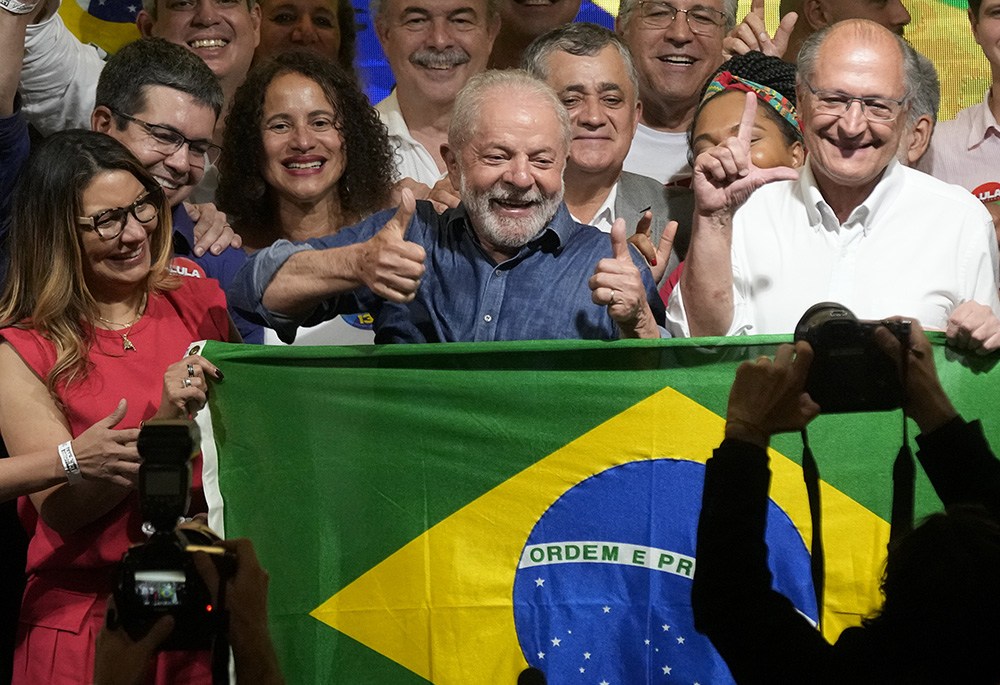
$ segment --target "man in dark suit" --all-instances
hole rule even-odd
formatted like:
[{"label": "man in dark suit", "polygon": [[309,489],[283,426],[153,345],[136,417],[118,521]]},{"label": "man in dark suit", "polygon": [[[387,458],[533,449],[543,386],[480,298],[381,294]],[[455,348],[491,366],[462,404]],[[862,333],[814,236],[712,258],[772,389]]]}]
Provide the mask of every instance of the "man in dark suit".
[{"label": "man in dark suit", "polygon": [[[564,176],[566,205],[575,219],[608,232],[615,219],[624,218],[630,236],[640,225],[655,246],[669,221],[679,223],[673,255],[658,257],[654,275],[665,267],[668,275],[685,251],[693,208],[693,197],[687,189],[664,186],[654,179],[623,171],[623,164],[630,148],[642,109],[638,96],[637,72],[627,46],[616,34],[600,26],[586,23],[574,23],[559,27],[539,37],[526,49],[521,66],[552,87],[569,113],[572,126],[572,139]],[[653,264],[652,253],[646,256]]]}]

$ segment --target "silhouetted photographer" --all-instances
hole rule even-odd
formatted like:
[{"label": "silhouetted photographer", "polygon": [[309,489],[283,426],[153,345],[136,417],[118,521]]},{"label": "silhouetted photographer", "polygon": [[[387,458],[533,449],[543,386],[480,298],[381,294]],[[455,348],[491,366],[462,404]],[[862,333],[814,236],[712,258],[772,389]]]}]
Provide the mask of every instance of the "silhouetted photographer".
[{"label": "silhouetted photographer", "polygon": [[881,683],[952,683],[997,685],[1000,681],[1000,660],[995,657],[1000,638],[1000,463],[994,456],[977,421],[966,423],[958,414],[938,381],[931,345],[915,320],[904,355],[904,344],[884,327],[874,333],[879,346],[900,363],[905,393],[904,409],[920,428],[917,457],[946,508],[891,545],[882,586],[884,602],[879,612],[860,627],[846,629],[832,646],[781,594],[772,589],[764,537],[770,475],[766,450],[772,434],[800,430],[821,411],[804,389],[814,353],[808,342],[781,346],[773,362],[765,357],[739,367],[729,398],[725,439],[708,462],[698,534],[697,564],[692,597],[696,627],[710,638],[727,663],[737,683]]}]

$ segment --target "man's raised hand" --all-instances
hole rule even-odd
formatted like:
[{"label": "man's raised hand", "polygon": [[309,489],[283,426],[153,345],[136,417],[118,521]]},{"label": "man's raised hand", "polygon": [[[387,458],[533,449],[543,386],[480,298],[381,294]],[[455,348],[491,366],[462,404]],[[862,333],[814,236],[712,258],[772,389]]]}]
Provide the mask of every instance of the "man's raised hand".
[{"label": "man's raised hand", "polygon": [[741,55],[751,51],[758,51],[773,57],[782,58],[787,49],[791,33],[794,29],[798,16],[796,12],[790,12],[782,17],[773,37],[768,34],[765,23],[764,14],[765,0],[752,0],[750,11],[739,25],[735,27],[723,41],[723,54],[726,61],[736,55]]},{"label": "man's raised hand", "polygon": [[658,284],[663,277],[670,257],[678,225],[677,221],[670,221],[665,227],[656,246],[652,242],[652,212],[646,211],[637,224],[636,232],[628,238],[628,242],[638,249],[649,265],[654,281]]},{"label": "man's raised hand", "polygon": [[424,263],[426,253],[422,246],[405,239],[406,232],[415,211],[415,199],[408,187],[400,191],[400,200],[397,212],[378,233],[364,243],[359,268],[363,282],[378,296],[390,301],[400,303],[409,302],[414,298],[425,270]]},{"label": "man's raised hand", "polygon": [[659,338],[659,330],[648,303],[641,275],[630,254],[624,219],[618,218],[613,224],[610,236],[613,256],[599,261],[588,284],[592,291],[592,300],[595,304],[606,306],[610,317],[619,325],[622,337],[645,338]]},{"label": "man's raised hand", "polygon": [[692,184],[695,195],[695,213],[704,216],[723,214],[732,215],[746,200],[754,190],[768,183],[783,180],[794,180],[798,178],[798,172],[788,167],[779,167],[764,169],[755,166],[751,159],[751,138],[756,115],[757,99],[755,93],[747,93],[744,110],[737,136],[729,138],[722,143],[702,152],[695,161]]}]

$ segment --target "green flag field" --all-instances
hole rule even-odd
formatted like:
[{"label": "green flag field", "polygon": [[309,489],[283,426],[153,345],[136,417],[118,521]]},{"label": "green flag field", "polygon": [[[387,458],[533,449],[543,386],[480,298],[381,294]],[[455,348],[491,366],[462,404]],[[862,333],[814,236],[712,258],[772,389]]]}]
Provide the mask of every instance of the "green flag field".
[{"label": "green flag field", "polygon": [[[211,526],[228,538],[250,537],[270,577],[270,627],[288,683],[511,685],[529,664],[545,671],[550,683],[732,682],[710,644],[693,630],[688,593],[697,562],[694,542],[703,465],[722,438],[726,400],[738,363],[773,353],[788,335],[720,339],[603,342],[563,341],[314,348],[292,348],[208,343],[203,354],[225,372],[200,417]],[[830,640],[874,609],[888,534],[892,463],[901,441],[901,411],[876,414],[819,416],[808,430],[820,471],[826,574],[822,627]],[[817,619],[808,568],[811,531],[798,434],[774,439],[768,537],[776,586],[813,620]],[[1000,437],[994,357],[965,356],[941,345],[941,335],[932,333],[939,372],[958,409],[968,419],[980,418],[994,445]],[[917,514],[928,514],[941,505],[918,467]]]}]

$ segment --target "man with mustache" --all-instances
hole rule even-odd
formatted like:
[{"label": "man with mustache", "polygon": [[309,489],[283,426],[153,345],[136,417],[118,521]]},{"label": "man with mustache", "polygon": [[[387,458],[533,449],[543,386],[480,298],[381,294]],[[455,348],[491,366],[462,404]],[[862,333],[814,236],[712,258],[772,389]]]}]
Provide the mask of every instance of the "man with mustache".
[{"label": "man with mustache", "polygon": [[237,275],[229,291],[232,304],[242,313],[275,329],[284,341],[293,339],[298,325],[312,325],[341,313],[368,311],[373,315],[376,343],[481,341],[576,338],[660,337],[663,308],[645,260],[626,241],[624,220],[617,221],[609,236],[572,220],[562,200],[562,178],[571,131],[566,111],[550,88],[523,71],[489,71],[473,78],[457,96],[444,155],[451,177],[460,189],[462,204],[439,215],[429,202],[415,203],[410,192],[404,189],[399,209],[384,211],[338,234],[297,244],[281,241],[254,254]]},{"label": "man with mustache", "polygon": [[449,124],[456,95],[470,78],[484,70],[500,25],[496,0],[371,0],[370,12],[375,19],[375,29],[396,80],[396,88],[377,106],[396,152],[397,170],[400,178],[409,178],[432,187],[447,173],[440,147],[447,142]]}]

